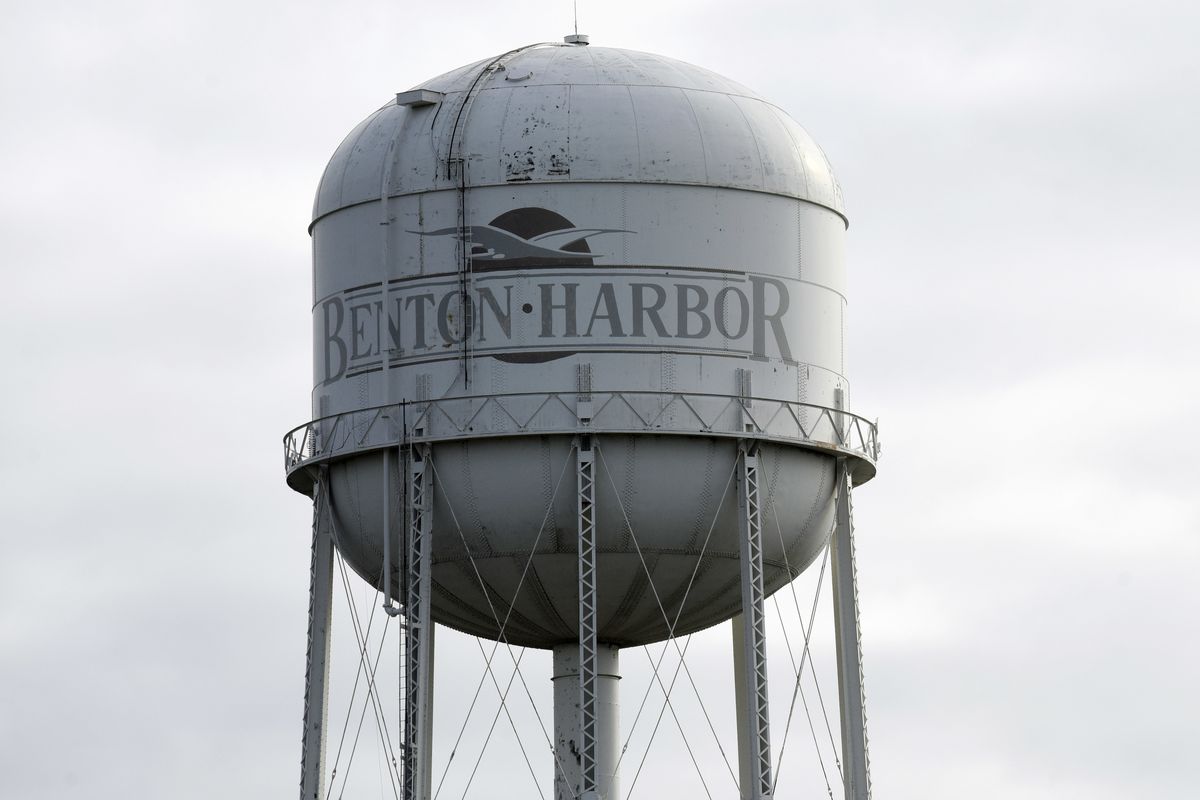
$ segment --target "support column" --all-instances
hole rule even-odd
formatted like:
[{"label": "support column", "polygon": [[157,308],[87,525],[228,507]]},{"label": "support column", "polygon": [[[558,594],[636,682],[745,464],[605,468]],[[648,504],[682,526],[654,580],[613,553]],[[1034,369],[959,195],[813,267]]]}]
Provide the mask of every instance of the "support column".
[{"label": "support column", "polygon": [[[581,777],[581,736],[579,648],[574,642],[553,647],[553,665],[555,769],[554,800],[572,800],[585,797],[580,793]],[[619,683],[619,651],[616,646],[602,643],[596,648],[595,765],[596,785],[591,800],[621,800],[617,766],[620,750]]]},{"label": "support column", "polygon": [[[382,489],[383,550],[382,579],[383,610],[392,618],[401,614],[401,607],[393,602],[392,585],[392,564],[391,545],[392,539],[391,520],[393,485],[391,475],[391,453],[386,448],[382,453],[383,462],[382,469],[383,482]],[[398,461],[398,472],[403,470],[403,461],[401,451],[397,449]],[[384,418],[389,419],[385,412]]]},{"label": "support column", "polygon": [[735,659],[735,696],[739,709],[739,726],[745,729],[744,734],[739,730],[740,789],[743,800],[769,800],[772,788],[768,704],[761,522],[757,455],[752,443],[742,441],[739,446],[738,493],[742,604],[740,623],[742,634],[740,645],[742,652],[741,664]]},{"label": "support column", "polygon": [[739,613],[731,618],[735,714],[735,723],[737,738],[739,796],[744,800],[748,797],[747,790],[753,783],[750,773],[751,760],[748,755],[750,747],[746,687],[745,630],[744,616]]},{"label": "support column", "polygon": [[425,631],[424,646],[428,664],[425,676],[424,706],[418,749],[422,761],[419,774],[423,775],[421,800],[431,800],[433,792],[433,775],[432,750],[434,707],[434,673],[436,633],[437,623],[430,622]]},{"label": "support column", "polygon": [[427,470],[429,454],[428,445],[415,445],[410,449],[409,468],[409,503],[406,539],[405,604],[404,612],[405,634],[404,652],[405,666],[404,740],[403,744],[404,780],[403,800],[428,800],[430,793],[430,751],[431,733],[433,624],[430,616],[432,551],[431,509],[432,491]]},{"label": "support column", "polygon": [[597,590],[595,535],[595,461],[590,436],[584,435],[577,439],[578,583],[579,591],[579,636],[577,660],[579,727],[577,743],[579,763],[579,797],[583,800],[594,800],[599,784],[597,771],[597,650],[596,596]]},{"label": "support column", "polygon": [[854,549],[850,475],[846,459],[841,458],[837,467],[838,494],[836,524],[831,543],[831,564],[842,741],[842,761],[846,800],[870,800],[871,794],[867,741],[856,569]]},{"label": "support column", "polygon": [[327,506],[327,472],[323,471],[314,491],[314,507],[307,653],[306,658],[304,707],[304,727],[302,757],[301,800],[325,800],[324,772],[328,703],[328,686],[334,552],[334,544],[330,527],[321,524],[321,513]]}]

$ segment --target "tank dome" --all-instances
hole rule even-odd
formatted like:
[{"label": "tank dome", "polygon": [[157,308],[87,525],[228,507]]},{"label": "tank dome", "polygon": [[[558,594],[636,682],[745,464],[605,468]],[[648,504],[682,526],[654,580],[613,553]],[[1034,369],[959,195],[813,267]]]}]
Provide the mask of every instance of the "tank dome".
[{"label": "tank dome", "polygon": [[[395,102],[385,105],[357,126],[337,149],[322,178],[315,202],[314,220],[341,208],[380,198],[384,161],[394,152],[387,192],[394,195],[453,188],[458,180],[444,168],[452,141],[459,137],[471,187],[533,182],[621,182],[689,184],[769,192],[815,203],[845,216],[841,193],[827,158],[808,133],[782,110],[740,84],[696,65],[644,52],[592,46],[548,45],[519,50],[500,58],[503,68],[481,86],[481,80],[497,56],[460,68],[413,87],[442,97],[417,115]],[[463,96],[474,90],[469,117],[460,114]]]}]

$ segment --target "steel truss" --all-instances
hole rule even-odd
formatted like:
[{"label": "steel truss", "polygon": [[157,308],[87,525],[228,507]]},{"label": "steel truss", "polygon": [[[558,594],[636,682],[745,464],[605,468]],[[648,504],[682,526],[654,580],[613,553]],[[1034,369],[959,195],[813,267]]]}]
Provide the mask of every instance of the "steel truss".
[{"label": "steel truss", "polygon": [[743,441],[739,445],[739,460],[738,485],[742,606],[742,641],[743,663],[741,683],[736,689],[743,696],[745,734],[740,737],[741,749],[742,797],[748,800],[769,800],[772,791],[766,652],[762,534],[758,460],[754,441]]},{"label": "steel truss", "polygon": [[580,797],[584,800],[595,800],[597,789],[596,751],[597,747],[597,586],[595,528],[595,462],[590,435],[578,438],[577,447],[579,617],[580,753]]},{"label": "steel truss", "polygon": [[408,491],[409,506],[406,539],[405,591],[403,658],[405,673],[403,764],[404,770],[403,800],[426,800],[430,794],[430,752],[429,720],[431,713],[433,627],[430,613],[432,577],[431,565],[432,551],[431,509],[432,485],[427,471],[429,454],[428,445],[414,445],[409,450]]}]

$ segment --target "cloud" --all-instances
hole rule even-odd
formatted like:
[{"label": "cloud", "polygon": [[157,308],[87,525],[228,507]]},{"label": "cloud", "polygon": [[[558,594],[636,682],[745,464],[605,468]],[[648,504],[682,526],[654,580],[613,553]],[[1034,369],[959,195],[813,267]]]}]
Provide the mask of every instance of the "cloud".
[{"label": "cloud", "polygon": [[[835,165],[850,205],[851,353],[855,408],[883,420],[881,476],[855,494],[875,792],[901,798],[1187,796],[1193,781],[1184,747],[1196,739],[1197,702],[1189,682],[1200,654],[1185,633],[1200,610],[1192,584],[1200,519],[1192,445],[1197,438],[1195,222],[1197,13],[1190,4],[1159,2],[1142,7],[1060,1],[1047,4],[881,4],[849,8],[675,3],[581,8],[581,27],[596,43],[662,52],[730,75],[787,109],[817,137]],[[319,173],[342,136],[393,92],[492,52],[571,30],[570,8],[555,2],[505,10],[473,1],[448,14],[373,2],[349,9],[316,3],[40,5],[13,8],[0,39],[8,112],[0,132],[0,225],[7,291],[0,299],[5,447],[0,510],[0,734],[9,792],[20,797],[292,797],[298,775],[310,508],[282,484],[279,436],[309,416],[309,211]],[[443,765],[483,664],[473,641],[447,633],[440,641],[438,763]],[[728,753],[732,752],[727,628],[697,636],[689,662]],[[681,737],[668,717],[637,786],[647,794],[700,789]],[[503,720],[472,792],[529,785],[528,769]],[[796,719],[781,790],[825,790],[805,722]],[[729,781],[699,705],[685,691],[678,713],[715,789]],[[446,785],[461,790],[497,703],[488,685]],[[333,707],[345,713],[356,647],[340,609]],[[513,712],[541,780],[550,776],[549,755],[522,689]],[[369,716],[351,793],[375,794],[383,779]],[[642,653],[623,653],[625,720],[651,680]],[[827,598],[813,650],[827,703],[834,696]],[[776,729],[788,711],[787,654],[772,640]],[[548,657],[531,652],[526,670],[533,695],[549,701]],[[797,592],[804,611],[815,576],[805,575]]]}]

